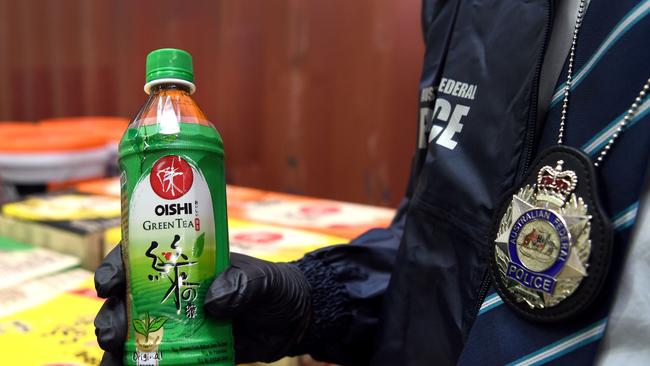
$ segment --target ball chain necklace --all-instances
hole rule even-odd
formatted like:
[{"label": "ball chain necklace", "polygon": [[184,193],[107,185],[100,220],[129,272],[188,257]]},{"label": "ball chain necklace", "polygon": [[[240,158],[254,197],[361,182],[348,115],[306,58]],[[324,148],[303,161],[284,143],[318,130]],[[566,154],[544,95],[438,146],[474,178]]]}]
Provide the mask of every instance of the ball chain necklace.
[{"label": "ball chain necklace", "polygon": [[600,204],[596,182],[595,168],[599,167],[625,127],[634,118],[650,87],[650,78],[645,84],[610,138],[593,162],[580,150],[563,145],[571,87],[573,80],[575,53],[578,36],[586,9],[586,0],[580,0],[569,54],[566,84],[564,90],[557,144],[541,152],[521,186],[509,193],[498,209],[490,238],[490,258],[492,275],[497,291],[501,297],[514,311],[528,319],[539,321],[556,321],[566,319],[579,313],[595,301],[605,280],[611,256],[613,238],[611,225]]}]

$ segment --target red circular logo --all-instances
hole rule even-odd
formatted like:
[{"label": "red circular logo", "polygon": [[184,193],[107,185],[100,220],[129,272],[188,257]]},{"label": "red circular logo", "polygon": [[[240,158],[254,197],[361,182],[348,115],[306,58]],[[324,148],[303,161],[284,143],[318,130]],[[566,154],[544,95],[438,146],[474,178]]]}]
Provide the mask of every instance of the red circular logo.
[{"label": "red circular logo", "polygon": [[160,197],[169,200],[181,198],[192,186],[193,182],[193,174],[191,166],[180,156],[172,155],[168,155],[157,160],[153,165],[150,176],[150,183],[155,193]]}]

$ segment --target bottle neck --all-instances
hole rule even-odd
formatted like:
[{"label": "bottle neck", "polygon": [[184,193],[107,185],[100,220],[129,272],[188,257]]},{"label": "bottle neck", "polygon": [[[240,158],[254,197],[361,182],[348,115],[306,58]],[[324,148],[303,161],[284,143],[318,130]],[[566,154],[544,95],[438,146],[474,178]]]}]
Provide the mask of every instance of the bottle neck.
[{"label": "bottle neck", "polygon": [[144,89],[145,93],[153,95],[165,91],[176,90],[183,91],[189,94],[189,95],[193,94],[196,88],[193,83],[185,80],[179,79],[174,79],[171,78],[167,79],[159,79],[153,80],[145,84]]},{"label": "bottle neck", "polygon": [[165,126],[165,131],[171,131],[171,127],[180,122],[206,125],[210,125],[205,116],[191,96],[193,84],[183,80],[175,79],[163,82],[159,79],[148,82],[145,89],[149,94],[147,100],[136,117],[139,125],[145,125],[160,124]]},{"label": "bottle neck", "polygon": [[152,86],[150,90],[150,94],[156,94],[160,93],[164,91],[170,91],[174,90],[181,91],[185,92],[189,94],[190,93],[190,89],[188,86],[184,85],[177,84],[171,83],[167,83],[169,84],[159,84]]}]

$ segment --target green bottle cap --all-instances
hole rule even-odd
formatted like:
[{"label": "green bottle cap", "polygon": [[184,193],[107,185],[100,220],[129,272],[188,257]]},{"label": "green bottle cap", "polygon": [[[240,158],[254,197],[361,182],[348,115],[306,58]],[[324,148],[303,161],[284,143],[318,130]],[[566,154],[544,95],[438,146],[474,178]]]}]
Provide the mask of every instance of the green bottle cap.
[{"label": "green bottle cap", "polygon": [[148,83],[154,80],[168,78],[174,78],[188,81],[193,83],[194,79],[192,57],[189,53],[183,50],[171,48],[164,48],[152,51],[147,55],[146,62],[146,82]]}]

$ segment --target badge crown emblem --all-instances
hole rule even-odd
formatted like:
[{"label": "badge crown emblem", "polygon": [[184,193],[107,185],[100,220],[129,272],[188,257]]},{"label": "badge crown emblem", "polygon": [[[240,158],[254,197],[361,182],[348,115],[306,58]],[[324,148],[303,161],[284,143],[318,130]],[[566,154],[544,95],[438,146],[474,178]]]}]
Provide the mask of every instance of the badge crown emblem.
[{"label": "badge crown emblem", "polygon": [[537,179],[537,188],[544,189],[555,192],[565,197],[569,195],[575,188],[577,184],[577,175],[572,171],[563,171],[562,168],[564,161],[558,160],[555,169],[550,166],[545,166],[540,169]]}]

